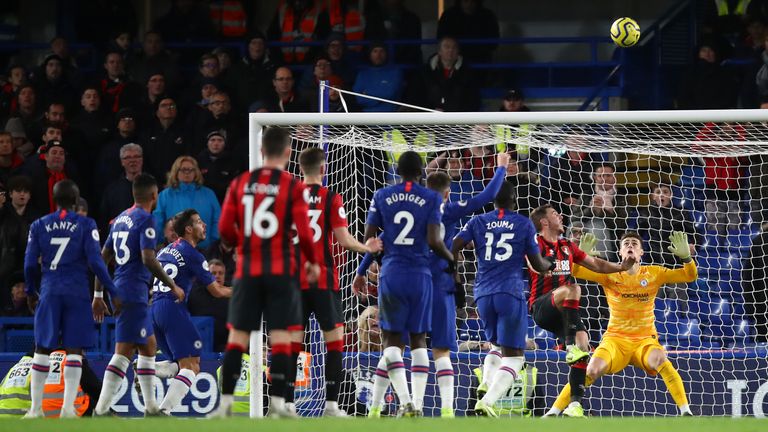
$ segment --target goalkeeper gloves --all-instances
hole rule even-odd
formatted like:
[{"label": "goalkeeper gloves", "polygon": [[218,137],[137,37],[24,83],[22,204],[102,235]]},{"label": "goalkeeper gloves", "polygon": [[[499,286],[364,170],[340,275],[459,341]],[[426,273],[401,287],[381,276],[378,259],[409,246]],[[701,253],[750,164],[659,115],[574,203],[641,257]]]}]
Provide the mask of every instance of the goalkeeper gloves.
[{"label": "goalkeeper gloves", "polygon": [[579,244],[579,248],[588,255],[593,256],[597,254],[595,247],[597,243],[596,237],[591,233],[584,233],[580,240]]},{"label": "goalkeeper gloves", "polygon": [[674,231],[669,238],[671,244],[668,248],[668,250],[679,258],[685,261],[691,258],[691,255],[688,240],[687,234],[683,232],[678,231]]}]

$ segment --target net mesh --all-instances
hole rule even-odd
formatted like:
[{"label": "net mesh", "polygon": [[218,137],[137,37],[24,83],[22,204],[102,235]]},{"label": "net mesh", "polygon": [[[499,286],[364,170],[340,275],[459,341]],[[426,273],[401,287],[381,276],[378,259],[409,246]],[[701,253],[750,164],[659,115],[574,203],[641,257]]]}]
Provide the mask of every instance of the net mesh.
[{"label": "net mesh", "polygon": [[[688,124],[548,125],[292,126],[293,154],[289,170],[298,176],[298,153],[309,146],[321,146],[327,151],[327,186],[343,196],[352,234],[361,240],[369,202],[377,189],[398,181],[394,162],[400,152],[411,149],[423,154],[428,172],[445,171],[452,177],[450,200],[462,200],[481,191],[494,173],[496,151],[512,152],[507,181],[516,184],[518,212],[526,214],[541,203],[552,203],[564,216],[568,236],[577,242],[583,232],[591,232],[598,237],[598,256],[617,262],[617,239],[627,230],[637,230],[645,240],[643,263],[677,267],[682,264],[667,250],[669,234],[674,230],[686,231],[700,272],[697,282],[662,287],[655,300],[655,317],[660,340],[681,372],[691,404],[702,414],[711,414],[729,402],[724,395],[710,395],[700,382],[721,382],[729,377],[726,371],[712,370],[708,360],[717,355],[747,355],[766,341],[766,304],[763,284],[763,261],[761,223],[765,221],[768,176],[767,127],[761,123],[708,123]],[[342,406],[361,415],[365,413],[381,342],[376,322],[375,299],[355,297],[350,289],[361,255],[341,251],[337,257],[344,299],[346,383],[342,386]],[[602,415],[672,415],[678,412],[662,381],[630,368],[612,377],[606,377],[586,393],[585,406]],[[458,268],[470,296],[468,307],[459,312],[457,338],[461,347],[453,360],[457,374],[456,405],[458,416],[474,405],[476,379],[473,372],[488,350],[471,294],[475,268],[473,255],[467,253]],[[527,362],[538,369],[536,386],[527,406],[540,415],[567,381],[567,371],[552,335],[529,322]],[[324,406],[323,373],[324,345],[315,323],[306,340],[311,355],[309,384],[297,390],[298,408],[306,415],[318,415]],[[589,332],[591,344],[596,346],[607,325],[608,311],[603,291],[595,284],[582,284],[582,315]],[[431,375],[425,405],[425,415],[439,414],[438,390]],[[511,406],[521,402],[514,387],[503,400]],[[375,267],[368,275],[370,285],[376,286]]]}]

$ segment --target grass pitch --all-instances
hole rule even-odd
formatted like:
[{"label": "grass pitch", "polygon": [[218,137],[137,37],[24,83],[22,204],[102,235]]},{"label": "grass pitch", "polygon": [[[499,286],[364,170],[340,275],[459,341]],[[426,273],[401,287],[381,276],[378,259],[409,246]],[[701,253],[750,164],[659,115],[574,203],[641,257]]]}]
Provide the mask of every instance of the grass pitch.
[{"label": "grass pitch", "polygon": [[710,431],[725,432],[763,432],[768,429],[768,421],[762,419],[746,418],[739,419],[702,417],[692,418],[645,418],[641,417],[603,418],[594,417],[587,419],[575,419],[503,418],[499,419],[473,418],[441,419],[437,418],[369,420],[365,418],[280,420],[267,419],[253,420],[242,418],[218,420],[208,420],[193,418],[172,418],[148,419],[110,418],[63,420],[12,420],[0,419],[0,432],[56,431],[61,432],[247,432],[350,432],[354,431],[377,432],[404,432],[408,431],[425,432],[518,432],[522,431],[543,432],[561,432],[570,430],[618,432],[706,432]]}]

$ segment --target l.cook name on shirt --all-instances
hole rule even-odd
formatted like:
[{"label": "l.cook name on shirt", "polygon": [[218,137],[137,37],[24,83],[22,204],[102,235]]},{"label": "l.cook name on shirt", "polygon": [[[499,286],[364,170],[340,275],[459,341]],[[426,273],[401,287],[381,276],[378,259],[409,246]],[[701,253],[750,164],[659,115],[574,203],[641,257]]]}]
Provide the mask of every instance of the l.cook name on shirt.
[{"label": "l.cook name on shirt", "polygon": [[60,221],[54,221],[45,225],[46,232],[50,232],[55,230],[64,231],[74,232],[77,230],[78,224],[70,221],[62,220]]},{"label": "l.cook name on shirt", "polygon": [[421,196],[410,193],[394,193],[389,196],[385,198],[386,205],[392,205],[396,203],[403,202],[410,202],[415,204],[421,207],[426,204],[426,200]]},{"label": "l.cook name on shirt", "polygon": [[254,184],[246,184],[243,189],[245,194],[255,194],[275,196],[279,194],[280,190],[280,185],[270,184],[252,183]]}]

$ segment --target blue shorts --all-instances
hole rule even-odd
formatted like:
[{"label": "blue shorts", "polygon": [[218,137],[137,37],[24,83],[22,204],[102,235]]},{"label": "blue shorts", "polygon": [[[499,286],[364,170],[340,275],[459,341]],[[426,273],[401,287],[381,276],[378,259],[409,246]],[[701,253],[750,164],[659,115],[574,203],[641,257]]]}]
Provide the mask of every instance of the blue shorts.
[{"label": "blue shorts", "polygon": [[38,348],[55,349],[60,347],[69,348],[88,348],[96,345],[97,335],[90,299],[59,295],[44,295],[40,299],[35,312],[34,321],[34,331],[35,343]]},{"label": "blue shorts", "polygon": [[428,332],[431,328],[432,296],[431,274],[410,274],[402,273],[398,274],[382,275],[379,278],[378,301],[380,326],[382,330],[398,333],[406,332],[415,334]]},{"label": "blue shorts", "polygon": [[199,357],[202,349],[202,340],[196,328],[192,322],[190,314],[185,304],[177,303],[170,299],[161,299],[152,303],[151,310],[153,326],[159,349],[173,360],[177,360],[189,357]]},{"label": "blue shorts", "polygon": [[498,346],[516,349],[525,349],[528,320],[527,306],[525,300],[519,299],[510,294],[498,293],[484,296],[476,300],[479,315],[483,322],[485,335],[488,341]]},{"label": "blue shorts", "polygon": [[122,303],[120,314],[116,316],[115,338],[116,342],[131,343],[145,345],[148,337],[152,336],[154,333],[152,322],[149,315],[149,306],[145,303]]},{"label": "blue shorts", "polygon": [[456,323],[456,301],[453,293],[447,292],[441,287],[435,287],[433,290],[431,331],[430,335],[432,348],[448,349],[452,351],[458,351]]}]

